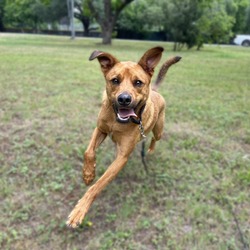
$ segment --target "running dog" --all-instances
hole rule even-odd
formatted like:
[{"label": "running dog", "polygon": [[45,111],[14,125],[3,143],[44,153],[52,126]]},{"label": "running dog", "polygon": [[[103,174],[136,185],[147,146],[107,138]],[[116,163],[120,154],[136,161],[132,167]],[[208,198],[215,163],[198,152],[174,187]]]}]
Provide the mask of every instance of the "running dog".
[{"label": "running dog", "polygon": [[95,152],[97,148],[104,140],[108,134],[116,145],[117,153],[115,159],[102,176],[87,191],[77,204],[68,217],[67,225],[73,228],[77,227],[81,223],[94,200],[99,194],[117,175],[127,162],[130,154],[134,149],[137,143],[145,137],[152,131],[153,135],[148,151],[149,153],[154,151],[156,141],[160,140],[163,132],[165,117],[165,100],[156,90],[164,78],[169,67],[180,60],[182,58],[177,56],[170,59],[165,62],[159,72],[155,83],[151,88],[151,80],[156,66],[160,60],[164,49],[161,47],[154,47],[145,52],[138,63],[129,61],[121,62],[112,55],[108,53],[100,51],[94,51],[88,60],[93,60],[97,58],[99,62],[106,81],[106,90],[104,94],[101,109],[98,117],[97,124],[87,149],[84,155],[83,179],[87,186],[91,184],[95,177],[95,169],[96,165],[95,158]]}]

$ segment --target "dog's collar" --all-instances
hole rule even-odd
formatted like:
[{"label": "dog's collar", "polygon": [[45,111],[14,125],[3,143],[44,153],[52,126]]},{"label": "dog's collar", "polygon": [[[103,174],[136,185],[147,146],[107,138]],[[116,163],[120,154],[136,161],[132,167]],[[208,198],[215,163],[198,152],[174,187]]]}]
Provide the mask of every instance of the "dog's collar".
[{"label": "dog's collar", "polygon": [[146,136],[144,132],[144,128],[142,124],[142,114],[145,108],[146,104],[144,104],[140,110],[138,115],[138,119],[136,119],[136,118],[132,116],[131,118],[130,116],[130,121],[137,125],[139,125],[139,128],[142,139],[145,139],[146,137]]},{"label": "dog's collar", "polygon": [[139,128],[142,139],[145,139],[146,137],[145,133],[144,132],[144,128],[142,124],[142,122],[140,119]]},{"label": "dog's collar", "polygon": [[139,127],[140,133],[142,138],[145,139],[146,137],[146,135],[144,133],[144,128],[142,124],[142,114],[145,108],[146,104],[144,104],[140,110],[139,114],[139,118],[137,119],[136,119],[133,117],[131,117],[131,121],[136,124],[140,126]]}]

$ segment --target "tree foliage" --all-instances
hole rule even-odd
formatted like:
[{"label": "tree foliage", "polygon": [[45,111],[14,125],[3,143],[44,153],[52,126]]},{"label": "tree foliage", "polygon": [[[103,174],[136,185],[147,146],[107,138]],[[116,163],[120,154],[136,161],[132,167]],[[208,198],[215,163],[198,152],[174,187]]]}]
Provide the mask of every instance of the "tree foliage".
[{"label": "tree foliage", "polygon": [[36,7],[33,1],[31,0],[6,0],[6,4],[4,9],[5,13],[4,20],[8,23],[15,27],[18,27],[23,28],[26,26],[30,26],[33,28],[35,28],[39,22],[39,18],[36,11]]},{"label": "tree foliage", "polygon": [[233,27],[232,30],[235,33],[247,33],[247,30],[249,30],[248,16],[250,5],[250,0],[232,0],[229,2],[233,2],[231,3],[234,7],[235,5],[235,12],[233,13],[228,13],[235,18],[235,22]]},{"label": "tree foliage", "polygon": [[246,10],[246,20],[245,29],[245,33],[250,34],[250,3]]},{"label": "tree foliage", "polygon": [[5,0],[4,8],[4,22],[8,24],[8,25],[12,27],[23,28],[31,28],[38,31],[40,25],[46,23],[50,23],[58,20],[63,17],[67,15],[67,10],[66,1],[54,0],[35,0],[37,1],[31,0]]},{"label": "tree foliage", "polygon": [[230,39],[233,35],[232,30],[232,28],[235,22],[235,20],[232,16],[227,14],[226,5],[222,2],[213,2],[213,4],[208,8],[204,11],[204,15],[199,19],[198,24],[200,32],[199,33],[197,37],[201,42],[222,43],[228,43]]},{"label": "tree foliage", "polygon": [[3,21],[5,12],[4,8],[5,6],[5,0],[1,0],[3,1],[0,1],[0,31],[4,31],[5,30],[4,23],[4,19]]},{"label": "tree foliage", "polygon": [[125,30],[141,32],[143,31],[154,30],[161,30],[163,26],[162,24],[164,21],[164,12],[161,7],[158,0],[139,0],[141,1],[136,1],[130,4],[123,12],[120,16],[120,17],[117,23],[118,23],[118,27]]},{"label": "tree foliage", "polygon": [[174,50],[182,48],[185,44],[189,49],[190,48],[197,44],[197,35],[199,31],[198,21],[204,13],[204,9],[207,5],[203,5],[203,2],[198,0],[171,0],[163,2],[163,5],[167,11],[165,13],[166,17],[165,30],[169,32],[174,42]]},{"label": "tree foliage", "polygon": [[[136,32],[144,34],[149,31],[159,31],[174,42],[174,49],[180,49],[184,47],[191,48],[195,46],[200,49],[205,42],[216,43],[228,43],[233,36],[240,33],[245,34],[250,33],[250,0],[135,0],[74,0],[75,4],[74,15],[82,24],[84,28],[85,35],[89,36],[89,28],[91,23],[97,22],[101,28],[104,44],[111,44],[112,33],[115,29],[128,31],[128,35]],[[3,31],[5,27],[28,28],[39,30],[42,24],[57,22],[63,17],[67,17],[67,0],[0,0],[0,31]]]},{"label": "tree foliage", "polygon": [[196,45],[198,50],[201,48],[204,42],[219,43],[228,43],[233,34],[241,32],[242,33],[247,32],[250,20],[250,9],[249,12],[247,6],[250,6],[250,0],[140,0],[132,3],[122,14],[118,22],[118,27],[124,29],[137,31],[156,30],[164,30],[168,38],[174,41],[174,49],[180,49],[185,46],[189,49]]}]

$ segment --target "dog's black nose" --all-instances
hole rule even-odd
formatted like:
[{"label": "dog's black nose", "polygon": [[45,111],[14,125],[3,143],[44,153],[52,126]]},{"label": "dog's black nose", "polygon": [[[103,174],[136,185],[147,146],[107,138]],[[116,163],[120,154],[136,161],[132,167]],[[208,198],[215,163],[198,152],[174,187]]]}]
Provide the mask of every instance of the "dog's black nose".
[{"label": "dog's black nose", "polygon": [[118,99],[118,103],[122,106],[127,106],[131,103],[132,99],[130,95],[127,93],[125,92],[119,95],[117,101]]}]

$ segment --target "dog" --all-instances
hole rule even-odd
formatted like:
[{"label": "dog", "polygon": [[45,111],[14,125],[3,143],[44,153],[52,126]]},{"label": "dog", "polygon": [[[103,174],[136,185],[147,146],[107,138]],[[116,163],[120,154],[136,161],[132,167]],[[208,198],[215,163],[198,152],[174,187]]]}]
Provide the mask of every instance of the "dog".
[{"label": "dog", "polygon": [[166,61],[161,68],[155,83],[151,89],[151,80],[155,68],[161,59],[164,48],[160,47],[154,47],[145,52],[138,63],[129,61],[121,62],[112,55],[108,53],[100,51],[94,51],[88,60],[98,59],[102,71],[106,81],[106,86],[100,111],[98,116],[97,125],[93,133],[89,144],[84,154],[83,179],[86,185],[90,185],[95,177],[95,169],[96,165],[95,158],[95,152],[97,148],[104,140],[108,134],[116,145],[117,153],[115,159],[102,176],[89,188],[85,194],[79,201],[68,217],[67,225],[73,228],[77,227],[82,222],[92,203],[99,194],[117,175],[127,162],[130,154],[134,149],[137,143],[145,137],[152,131],[153,135],[148,151],[149,153],[154,151],[156,141],[160,140],[163,132],[165,117],[165,99],[156,91],[164,78],[169,67],[173,64],[179,61],[182,57],[176,56]]}]

